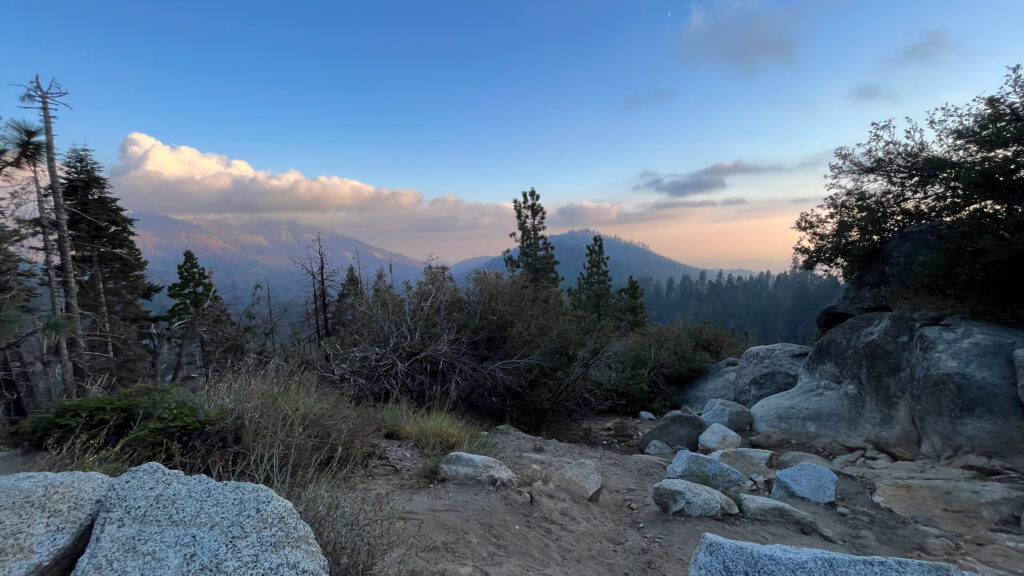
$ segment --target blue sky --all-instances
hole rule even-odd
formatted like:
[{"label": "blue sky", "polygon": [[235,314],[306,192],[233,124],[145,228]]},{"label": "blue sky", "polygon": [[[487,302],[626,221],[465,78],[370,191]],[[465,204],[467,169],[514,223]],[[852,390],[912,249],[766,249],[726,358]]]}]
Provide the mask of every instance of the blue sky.
[{"label": "blue sky", "polygon": [[[1018,1],[802,1],[589,1],[581,2],[216,2],[134,3],[32,2],[4,6],[8,25],[1,40],[3,84],[27,82],[36,72],[63,82],[74,110],[61,112],[58,144],[87,143],[114,173],[116,189],[130,207],[193,216],[272,216],[308,220],[417,257],[431,251],[451,259],[500,250],[512,223],[499,218],[516,192],[535,185],[548,204],[554,230],[590,226],[646,241],[660,252],[697,265],[785,266],[792,241],[791,221],[824,194],[822,177],[830,149],[864,138],[870,121],[912,115],[948,101],[960,102],[998,87],[1007,66],[1022,60],[1024,5]],[[250,174],[197,168],[210,186],[196,185],[189,162],[239,160],[275,183],[266,185]],[[133,141],[132,151],[159,147],[173,162],[117,155],[133,132],[150,139]],[[19,116],[16,87],[0,88],[0,115]],[[273,180],[293,169],[305,177],[338,176],[307,186]],[[303,197],[297,209],[288,209],[289,193]],[[173,206],[153,200],[170,195],[180,198]],[[458,224],[445,225],[449,211]]]}]

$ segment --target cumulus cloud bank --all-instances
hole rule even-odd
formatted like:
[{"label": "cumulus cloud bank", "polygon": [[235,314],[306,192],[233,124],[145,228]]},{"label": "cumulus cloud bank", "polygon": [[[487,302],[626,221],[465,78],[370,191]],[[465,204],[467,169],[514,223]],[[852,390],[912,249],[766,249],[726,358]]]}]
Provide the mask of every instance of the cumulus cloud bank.
[{"label": "cumulus cloud bank", "polygon": [[316,218],[329,215],[336,224],[344,223],[361,227],[372,225],[376,229],[420,231],[485,228],[509,218],[510,208],[505,204],[468,202],[451,195],[444,195],[428,200],[417,190],[396,190],[375,187],[352,179],[335,176],[308,177],[295,170],[279,173],[254,169],[247,162],[185,146],[167,145],[148,135],[136,132],[127,135],[119,150],[119,164],[112,172],[114,187],[131,209],[173,215],[287,215]]}]

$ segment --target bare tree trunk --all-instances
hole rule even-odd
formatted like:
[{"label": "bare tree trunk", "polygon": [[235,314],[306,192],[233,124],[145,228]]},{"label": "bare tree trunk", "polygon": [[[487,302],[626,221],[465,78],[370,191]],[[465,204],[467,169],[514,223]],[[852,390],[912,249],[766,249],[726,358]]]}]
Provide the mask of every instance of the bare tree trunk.
[{"label": "bare tree trunk", "polygon": [[100,319],[100,324],[105,336],[105,354],[113,363],[114,357],[114,352],[111,333],[109,312],[105,295],[105,290],[104,281],[99,259],[98,253],[94,252],[92,256],[93,272],[97,282]]},{"label": "bare tree trunk", "polygon": [[175,365],[171,380],[173,382],[178,382],[183,371],[184,365],[184,355],[186,343],[186,335],[183,333],[176,354]]},{"label": "bare tree trunk", "polygon": [[150,328],[149,338],[153,348],[153,352],[150,363],[150,376],[153,384],[161,384],[161,364],[166,348],[166,338],[158,329],[156,324],[152,324]]},{"label": "bare tree trunk", "polygon": [[77,290],[70,238],[67,223],[67,214],[64,203],[57,166],[49,100],[50,92],[42,88],[38,75],[35,76],[35,93],[40,105],[45,134],[47,167],[54,206],[54,212],[57,223],[58,249],[60,255],[65,306],[71,323],[73,355],[71,359],[75,371],[76,392],[85,393],[83,384],[86,356],[86,352],[81,323],[81,316],[77,298]]},{"label": "bare tree trunk", "polygon": [[[63,310],[58,298],[57,291],[58,290],[53,259],[53,244],[51,239],[44,192],[39,180],[37,167],[33,161],[31,168],[36,193],[39,216],[39,221],[44,253],[44,269],[49,296],[52,316],[56,318],[63,316]],[[64,334],[58,334],[55,338],[55,345],[60,359],[63,388],[73,391],[75,387],[74,369],[69,354],[66,340]],[[51,396],[55,396],[56,391],[54,385],[50,383]],[[50,373],[47,371],[48,378]]]},{"label": "bare tree trunk", "polygon": [[326,264],[326,255],[323,248],[321,239],[317,235],[317,252],[319,263],[319,279],[321,310],[323,317],[323,327],[325,339],[332,336],[329,319],[325,272]]}]

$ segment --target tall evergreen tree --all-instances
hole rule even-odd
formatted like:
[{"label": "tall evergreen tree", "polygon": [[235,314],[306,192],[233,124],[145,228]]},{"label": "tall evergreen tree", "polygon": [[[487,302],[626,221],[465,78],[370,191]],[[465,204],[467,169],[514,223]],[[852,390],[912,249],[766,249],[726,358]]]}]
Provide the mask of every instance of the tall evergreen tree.
[{"label": "tall evergreen tree", "polygon": [[540,195],[533,187],[528,191],[523,191],[521,199],[513,199],[513,205],[517,222],[517,231],[509,235],[519,246],[518,254],[513,255],[511,250],[505,250],[504,257],[506,267],[510,273],[522,273],[533,287],[558,287],[560,280],[557,270],[558,261],[555,256],[554,248],[545,233],[546,210],[540,202]]},{"label": "tall evergreen tree", "polygon": [[[42,138],[43,127],[23,121],[12,121],[6,125],[3,139],[14,151],[15,165],[26,168],[30,173],[35,194],[38,214],[36,221],[32,223],[37,227],[42,246],[44,283],[47,288],[50,306],[51,318],[56,319],[63,317],[63,308],[61,304],[62,291],[57,281],[56,269],[53,256],[55,249],[51,232],[51,216],[48,207],[48,199],[40,180],[41,167],[45,157],[45,143]],[[60,360],[62,385],[69,391],[74,391],[75,387],[74,370],[68,349],[65,335],[58,330],[54,340],[54,347]],[[51,377],[47,351],[43,350],[42,362],[47,378]],[[49,382],[51,396],[56,396],[56,390],[53,382]]]},{"label": "tall evergreen tree", "polygon": [[608,317],[612,302],[612,282],[608,269],[609,258],[604,251],[603,239],[601,235],[595,235],[591,243],[586,248],[586,258],[583,269],[578,276],[576,288],[569,288],[568,295],[571,309],[592,320],[595,327],[599,327]]},{"label": "tall evergreen tree", "polygon": [[78,280],[80,306],[92,319],[93,331],[100,335],[102,344],[97,351],[108,359],[108,365],[130,377],[145,352],[140,343],[141,330],[146,329],[153,318],[140,302],[150,300],[163,288],[148,281],[146,274],[147,264],[134,240],[134,219],[127,216],[117,197],[112,196],[108,179],[102,175],[103,166],[93,158],[91,150],[84,147],[73,147],[65,156],[62,188],[68,211],[68,232],[74,251],[74,266],[83,272]]},{"label": "tall evergreen tree", "polygon": [[186,347],[200,336],[200,326],[204,310],[213,305],[219,303],[221,299],[216,290],[210,276],[191,250],[184,250],[182,263],[177,266],[178,281],[167,287],[167,295],[175,301],[166,315],[177,333],[178,344],[172,381],[177,381],[181,378],[184,368]]},{"label": "tall evergreen tree", "polygon": [[619,327],[622,332],[629,333],[648,325],[648,318],[644,301],[644,293],[639,284],[631,275],[626,287],[620,288],[615,295]]}]

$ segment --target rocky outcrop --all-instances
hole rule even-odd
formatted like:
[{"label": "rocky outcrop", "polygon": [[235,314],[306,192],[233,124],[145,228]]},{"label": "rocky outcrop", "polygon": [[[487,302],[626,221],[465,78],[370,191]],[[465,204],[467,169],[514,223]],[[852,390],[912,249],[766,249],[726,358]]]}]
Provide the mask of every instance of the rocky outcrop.
[{"label": "rocky outcrop", "polygon": [[500,461],[491,457],[460,452],[454,452],[444,456],[439,465],[439,478],[446,481],[460,483],[480,483],[491,487],[510,486],[515,486],[517,482],[516,476]]},{"label": "rocky outcrop", "polygon": [[64,473],[24,473],[0,477],[0,573],[6,576],[55,575],[67,574],[84,550],[89,540],[92,527],[111,479],[99,473],[68,472]]},{"label": "rocky outcrop", "polygon": [[290,503],[262,485],[234,482],[217,482],[206,476],[186,476],[179,471],[171,471],[156,463],[150,463],[130,470],[111,482],[94,525],[88,546],[72,571],[73,576],[146,574],[167,575],[207,574],[212,575],[248,574],[253,575],[328,575],[328,565],[310,529],[300,518]]},{"label": "rocky outcrop", "polygon": [[736,504],[722,493],[710,487],[679,479],[666,479],[656,484],[651,491],[652,498],[661,510],[667,513],[693,517],[711,517],[718,518],[725,514],[733,515],[739,513]]},{"label": "rocky outcrop", "polygon": [[809,347],[793,344],[776,344],[765,346],[757,346],[747,349],[736,363],[720,362],[712,366],[707,373],[682,389],[678,396],[681,405],[697,410],[705,406],[709,400],[724,399],[749,407],[765,397],[790,389],[796,384],[799,371],[809,352]]},{"label": "rocky outcrop", "polygon": [[698,446],[698,438],[706,428],[704,421],[697,415],[676,410],[668,413],[649,431],[638,441],[638,446],[641,452],[645,451],[648,445],[654,440],[659,440],[672,447],[682,446],[690,450],[696,450]]},{"label": "rocky outcrop", "polygon": [[711,486],[719,490],[729,490],[738,488],[744,482],[744,475],[736,469],[705,455],[686,451],[680,451],[666,469],[666,479],[681,479]]},{"label": "rocky outcrop", "polygon": [[904,458],[949,456],[959,452],[974,452],[1003,459],[1019,469],[1024,469],[1024,407],[1018,397],[1013,352],[1024,347],[1024,332],[981,322],[901,311],[869,313],[854,317],[829,331],[815,346],[803,367],[797,387],[761,400],[752,409],[755,431],[779,430],[789,439],[811,442],[830,440],[848,447],[873,446],[892,455]]},{"label": "rocky outcrop", "polygon": [[838,477],[832,471],[823,466],[807,462],[803,462],[792,467],[782,470],[776,473],[774,485],[771,494],[771,498],[780,498],[793,497],[818,503],[825,504],[835,502]]},{"label": "rocky outcrop", "polygon": [[700,450],[712,451],[730,449],[739,447],[742,439],[739,435],[721,424],[713,423],[700,436],[698,442]]},{"label": "rocky outcrop", "polygon": [[891,299],[907,289],[914,267],[920,258],[938,253],[944,245],[945,229],[943,223],[931,223],[911,227],[899,232],[888,241],[873,264],[847,282],[842,294],[818,315],[816,323],[820,330],[827,331],[853,317],[866,313],[891,310]]},{"label": "rocky outcrop", "polygon": [[579,460],[570,463],[560,470],[554,479],[554,483],[575,493],[588,501],[596,501],[605,485],[600,471],[594,462],[587,460]]},{"label": "rocky outcrop", "polygon": [[727,576],[743,574],[755,574],[759,576],[864,576],[896,574],[903,576],[968,576],[973,575],[950,565],[906,559],[871,556],[855,556],[814,549],[775,545],[761,545],[749,542],[733,541],[706,532],[691,558],[689,576]]},{"label": "rocky outcrop", "polygon": [[707,402],[701,414],[701,418],[709,425],[716,423],[735,431],[742,431],[747,429],[752,423],[752,416],[748,408],[738,403],[722,399],[712,399]]}]

